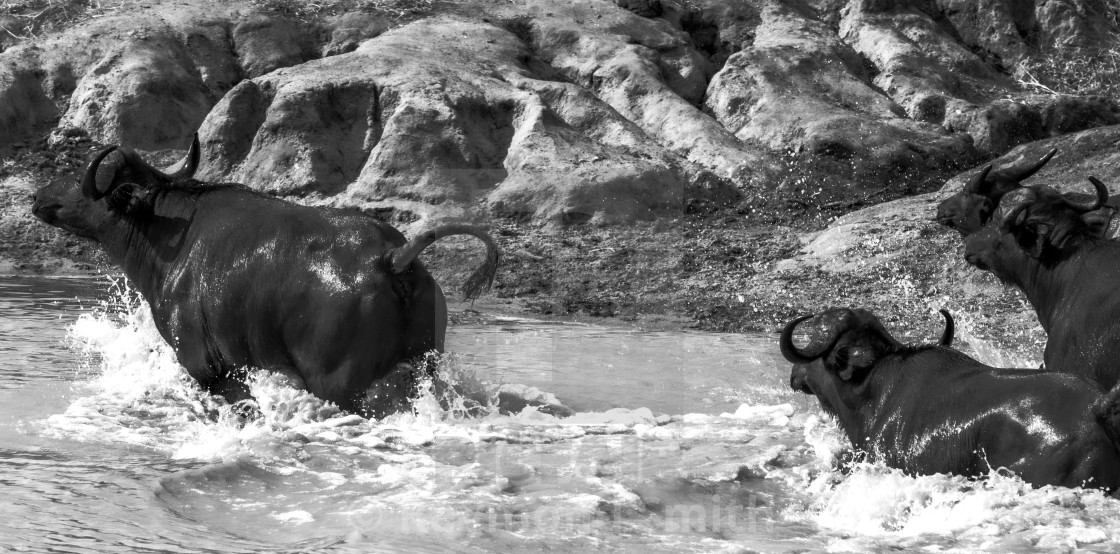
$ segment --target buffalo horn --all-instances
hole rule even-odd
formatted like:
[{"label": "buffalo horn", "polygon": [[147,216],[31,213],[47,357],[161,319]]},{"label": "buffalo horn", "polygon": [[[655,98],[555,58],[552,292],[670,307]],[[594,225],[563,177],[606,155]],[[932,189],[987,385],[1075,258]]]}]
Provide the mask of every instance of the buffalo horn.
[{"label": "buffalo horn", "polygon": [[198,135],[199,134],[195,133],[190,147],[181,164],[180,168],[173,173],[166,175],[166,177],[172,180],[180,180],[192,178],[200,162],[200,145]]},{"label": "buffalo horn", "polygon": [[881,320],[880,322],[877,318],[873,320],[873,328],[879,333],[881,337],[889,343],[895,348],[901,348],[904,346],[898,340],[893,337],[887,329],[883,326]]},{"label": "buffalo horn", "polygon": [[845,310],[842,316],[832,321],[827,340],[815,343],[811,343],[803,350],[799,350],[793,345],[792,338],[795,327],[800,323],[814,316],[810,315],[802,317],[791,322],[784,328],[780,341],[780,349],[784,357],[790,362],[806,364],[811,362],[820,357],[830,350],[838,339],[840,334],[851,327],[853,313],[849,310]]},{"label": "buffalo horn", "polygon": [[792,338],[795,329],[797,325],[814,316],[811,314],[796,319],[787,324],[783,330],[780,340],[780,350],[784,358],[791,363],[807,364],[812,362],[820,355],[819,353],[815,356],[809,356],[802,353],[793,345]]},{"label": "buffalo horn", "polygon": [[1027,164],[1018,168],[1008,168],[1000,172],[1002,177],[1009,180],[1016,181],[1021,181],[1027,179],[1042,168],[1056,153],[1058,149],[1054,148],[1036,162],[1032,164]]},{"label": "buffalo horn", "polygon": [[1109,193],[1107,187],[1096,177],[1091,176],[1087,179],[1093,184],[1096,194],[1095,198],[1081,202],[1067,199],[1067,201],[1073,209],[1083,213],[1101,208],[1107,201],[1109,197]]},{"label": "buffalo horn", "polygon": [[97,175],[98,169],[102,161],[112,152],[118,147],[113,146],[105,149],[98,153],[89,164],[81,182],[82,192],[85,197],[94,201],[98,200],[105,195],[98,190]]},{"label": "buffalo horn", "polygon": [[146,161],[142,160],[141,161],[151,173],[159,179],[165,182],[172,182],[192,178],[200,162],[200,145],[197,133],[195,133],[191,144],[186,155],[180,163],[180,168],[172,173],[167,173],[153,167]]},{"label": "buffalo horn", "polygon": [[1019,195],[1014,202],[1014,208],[1006,211],[1004,215],[1000,218],[1000,230],[1007,230],[1025,210],[1037,199],[1037,195],[1033,189],[1026,187],[1015,192]]},{"label": "buffalo horn", "polygon": [[965,187],[964,190],[969,193],[986,196],[989,191],[991,185],[987,181],[987,177],[993,167],[989,164],[973,177]]},{"label": "buffalo horn", "polygon": [[1029,206],[1029,203],[1022,203],[1009,211],[1001,220],[1000,229],[1005,232]]},{"label": "buffalo horn", "polygon": [[954,321],[950,313],[944,309],[939,310],[945,321],[945,328],[939,341],[939,345],[945,347],[951,346],[954,337],[955,329]]}]

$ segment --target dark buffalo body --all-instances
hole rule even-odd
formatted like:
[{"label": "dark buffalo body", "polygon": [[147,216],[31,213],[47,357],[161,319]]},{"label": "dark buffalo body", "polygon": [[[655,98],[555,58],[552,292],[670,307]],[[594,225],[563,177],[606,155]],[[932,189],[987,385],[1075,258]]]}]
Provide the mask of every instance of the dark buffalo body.
[{"label": "dark buffalo body", "polygon": [[426,246],[443,235],[465,233],[481,237],[488,245],[488,261],[472,278],[473,293],[489,284],[498,255],[491,239],[481,231],[465,226],[444,226],[410,241],[389,225],[356,211],[302,206],[266,196],[239,185],[211,185],[189,179],[197,160],[197,140],[181,174],[167,175],[153,169],[131,151],[104,152],[93,162],[81,186],[53,185],[37,192],[33,212],[46,222],[99,242],[150,304],[159,333],[174,347],[180,363],[200,385],[233,401],[247,396],[243,369],[260,368],[284,374],[320,398],[333,401],[348,409],[362,409],[361,398],[371,383],[387,374],[397,363],[433,350],[443,350],[447,308],[439,286],[415,256]]},{"label": "dark buffalo body", "polygon": [[[991,469],[1008,468],[1033,485],[1089,486],[1110,489],[1120,488],[1120,456],[1112,439],[1116,434],[1116,395],[1103,396],[1095,384],[1079,376],[1048,371],[991,368],[948,347],[952,332],[948,327],[940,346],[907,347],[897,342],[873,315],[863,310],[842,309],[796,320],[786,326],[781,342],[783,354],[795,364],[791,374],[791,388],[817,396],[824,410],[836,416],[853,446],[875,460],[913,474],[949,473],[975,477],[987,475]],[[793,331],[802,323],[815,331],[809,345],[799,350],[792,344]]]},{"label": "dark buffalo body", "polygon": [[1099,181],[1092,179],[1098,193],[1093,201],[1071,200],[1047,187],[1031,187],[1024,190],[991,222],[979,231],[965,237],[965,257],[970,264],[993,273],[1003,281],[1020,288],[1034,308],[1048,338],[1043,358],[1047,368],[1084,376],[1095,381],[1106,391],[1120,382],[1120,243],[1102,238],[1100,221],[1093,212],[1107,199],[1107,191]]},{"label": "dark buffalo body", "polygon": [[407,242],[398,231],[365,215],[293,205],[234,187],[201,193],[169,191],[156,200],[158,210],[165,213],[188,206],[179,216],[191,223],[170,237],[158,230],[165,254],[135,255],[148,248],[144,230],[121,252],[110,252],[116,262],[127,268],[151,266],[128,274],[151,304],[160,333],[175,347],[181,362],[201,384],[211,387],[222,383],[226,369],[248,366],[263,367],[299,378],[314,395],[349,406],[355,392],[362,391],[399,361],[443,347],[446,318],[445,300],[437,284],[418,260],[405,274],[393,275],[385,253]]}]

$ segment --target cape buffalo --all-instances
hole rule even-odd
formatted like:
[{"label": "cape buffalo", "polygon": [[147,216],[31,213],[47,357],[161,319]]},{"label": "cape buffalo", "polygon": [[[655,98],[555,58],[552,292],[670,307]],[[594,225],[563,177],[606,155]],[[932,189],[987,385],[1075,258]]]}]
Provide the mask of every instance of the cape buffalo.
[{"label": "cape buffalo", "polygon": [[976,231],[985,225],[1000,203],[1001,198],[1006,194],[1020,187],[1022,181],[1028,178],[1038,171],[1056,154],[1057,150],[1053,149],[1036,162],[1018,166],[1002,167],[994,172],[991,164],[987,165],[969,181],[963,189],[942,201],[938,207],[936,219],[939,223],[958,230],[963,236]]},{"label": "cape buffalo", "polygon": [[444,347],[446,305],[442,291],[417,257],[426,246],[447,235],[466,234],[480,238],[487,246],[487,260],[468,280],[464,292],[471,298],[491,286],[499,254],[493,240],[481,229],[464,225],[442,225],[409,240],[391,226],[359,212],[299,205],[258,193],[242,185],[205,183],[191,179],[200,157],[197,136],[178,172],[167,174],[155,169],[130,149],[107,148],[94,157],[79,184],[50,184],[35,193],[33,211],[44,222],[99,243],[149,303],[160,334],[175,350],[179,362],[202,387],[231,401],[248,398],[244,368],[261,368],[282,374],[312,393],[347,410],[368,411],[361,398],[370,384],[386,375],[399,362]]},{"label": "cape buffalo", "polygon": [[[938,206],[936,221],[946,226],[957,230],[963,237],[980,230],[988,223],[1001,204],[1001,200],[1010,193],[1020,191],[1031,187],[1024,187],[1021,182],[1039,170],[1057,153],[1055,148],[1036,162],[1017,167],[1007,167],[993,172],[991,165],[986,166],[970,180],[963,190],[943,200]],[[1112,239],[1120,238],[1120,218],[1114,218],[1115,214],[1120,207],[1120,194],[1108,199],[1105,204],[1086,218],[1093,220],[1094,225],[1101,228],[1101,235]]]},{"label": "cape buffalo", "polygon": [[[786,325],[780,340],[781,353],[794,365],[789,383],[794,390],[816,396],[825,411],[836,417],[854,448],[867,454],[871,459],[914,475],[949,473],[973,477],[987,476],[990,469],[1007,468],[1034,486],[1056,485],[1115,489],[1120,486],[1120,457],[1115,442],[1120,431],[1120,392],[1102,395],[1096,385],[1079,376],[1049,371],[1005,369],[989,367],[952,349],[952,317],[942,309],[947,325],[939,345],[910,347],[896,341],[873,314],[862,309],[833,309],[818,315],[798,318]],[[800,349],[793,344],[794,329],[812,317],[810,344]]]},{"label": "cape buffalo", "polygon": [[1048,335],[1044,358],[1046,368],[1082,375],[1097,382],[1106,390],[1115,386],[1120,379],[1120,327],[1120,243],[1100,238],[1100,225],[1083,216],[1100,207],[1108,195],[1104,185],[1094,178],[1092,182],[1098,195],[1091,201],[1069,199],[1047,187],[1027,187],[988,225],[965,238],[965,259],[971,264],[1020,289],[1035,309],[1039,322]]}]

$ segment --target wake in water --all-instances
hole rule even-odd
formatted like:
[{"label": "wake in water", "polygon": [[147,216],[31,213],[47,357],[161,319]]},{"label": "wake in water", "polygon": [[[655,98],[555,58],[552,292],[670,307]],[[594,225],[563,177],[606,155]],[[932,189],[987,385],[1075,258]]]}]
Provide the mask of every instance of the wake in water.
[{"label": "wake in water", "polygon": [[36,425],[34,431],[50,437],[151,450],[195,467],[163,477],[153,493],[162,508],[215,530],[269,544],[363,551],[374,545],[437,551],[452,543],[496,550],[597,550],[604,547],[674,550],[752,549],[766,551],[813,548],[837,550],[918,549],[1025,551],[1070,547],[1120,548],[1120,504],[1097,491],[1029,487],[1020,480],[994,472],[984,482],[943,475],[912,477],[878,465],[856,464],[844,473],[835,469],[848,448],[845,436],[817,410],[795,409],[793,392],[779,392],[773,405],[744,404],[730,413],[665,415],[640,407],[573,413],[551,393],[516,383],[489,384],[455,355],[432,356],[419,365],[422,376],[407,410],[375,420],[347,414],[267,372],[254,373],[248,381],[261,415],[246,422],[230,406],[201,391],[177,364],[173,351],[158,335],[146,304],[124,289],[117,302],[82,316],[72,328],[69,341],[86,362],[88,377],[76,385],[77,397],[65,410]]},{"label": "wake in water", "polygon": [[[115,301],[102,304],[101,308],[81,316],[69,332],[69,344],[80,354],[91,379],[79,385],[85,394],[72,403],[65,413],[48,419],[47,434],[58,437],[103,440],[159,449],[176,457],[210,459],[254,451],[253,441],[272,432],[296,429],[309,433],[370,422],[361,417],[342,413],[336,406],[290,386],[286,378],[264,371],[251,371],[247,381],[259,407],[259,417],[247,422],[231,405],[202,391],[178,364],[173,350],[159,335],[146,304],[122,281],[115,281]],[[404,415],[381,418],[386,424],[411,419],[432,422],[451,422],[465,418],[484,416],[496,410],[500,389],[483,383],[456,363],[454,355],[443,355],[432,352],[415,365],[401,363],[396,373],[410,377],[407,385],[392,383],[388,387],[408,387],[407,403],[392,405]],[[373,400],[384,388],[369,393]]]}]

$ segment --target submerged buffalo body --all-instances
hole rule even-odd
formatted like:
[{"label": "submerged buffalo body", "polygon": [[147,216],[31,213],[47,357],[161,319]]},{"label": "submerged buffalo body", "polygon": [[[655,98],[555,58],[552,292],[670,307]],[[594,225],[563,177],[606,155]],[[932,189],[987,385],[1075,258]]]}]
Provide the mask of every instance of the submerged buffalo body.
[{"label": "submerged buffalo body", "polygon": [[358,212],[302,206],[266,196],[239,185],[210,185],[190,179],[198,160],[197,138],[181,171],[168,175],[150,167],[132,151],[108,149],[93,159],[80,186],[51,185],[36,192],[33,211],[42,221],[98,242],[149,303],[159,332],[174,348],[180,363],[201,386],[232,401],[248,397],[242,368],[262,368],[288,376],[297,385],[346,409],[365,409],[361,403],[365,390],[400,362],[432,350],[443,350],[447,306],[440,288],[416,257],[427,245],[448,234],[471,234],[487,243],[487,261],[468,281],[471,296],[490,285],[497,261],[497,249],[488,234],[469,226],[443,226],[409,241],[391,226]]},{"label": "submerged buffalo body", "polygon": [[[1120,488],[1120,458],[1115,441],[1120,425],[1118,391],[1103,396],[1095,384],[1075,375],[1046,371],[991,368],[948,347],[952,339],[952,318],[945,312],[947,327],[939,346],[907,347],[893,338],[874,315],[864,310],[839,309],[790,321],[780,339],[782,354],[792,363],[791,388],[817,397],[825,411],[836,416],[853,446],[878,461],[913,474],[949,473],[977,477],[987,475],[991,469],[1008,468],[1033,485],[1085,486],[1112,489]],[[805,326],[818,330],[805,348],[797,348],[792,341],[796,326],[813,317]]]}]

